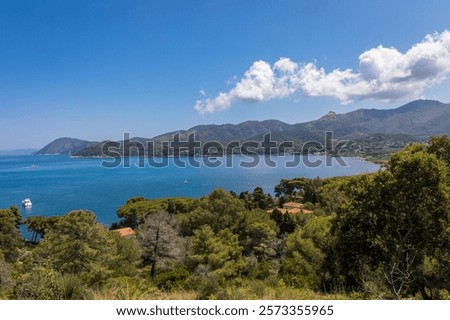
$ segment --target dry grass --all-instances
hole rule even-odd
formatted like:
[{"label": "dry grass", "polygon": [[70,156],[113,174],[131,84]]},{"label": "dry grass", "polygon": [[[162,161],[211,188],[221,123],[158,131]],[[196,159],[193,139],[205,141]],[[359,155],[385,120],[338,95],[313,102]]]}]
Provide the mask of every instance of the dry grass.
[{"label": "dry grass", "polygon": [[[342,300],[355,298],[348,295],[340,294],[327,294],[319,293],[306,289],[299,289],[288,287],[282,284],[270,285],[263,281],[254,280],[252,281],[246,281],[237,285],[231,285],[225,288],[219,287],[217,291],[209,298],[220,300],[224,299],[239,300]],[[95,300],[193,300],[197,299],[199,292],[192,290],[182,290],[170,292],[161,291],[148,281],[143,279],[120,278],[118,279],[113,279],[100,289],[92,292],[85,298]]]},{"label": "dry grass", "polygon": [[110,280],[105,286],[98,290],[91,291],[87,298],[94,300],[192,300],[196,298],[196,292],[192,291],[165,292],[160,290],[145,279],[119,278]]},{"label": "dry grass", "polygon": [[342,300],[353,299],[350,296],[342,294],[327,294],[319,293],[306,289],[300,289],[283,286],[268,286],[262,282],[257,281],[238,287],[230,287],[225,289],[224,290],[212,298],[240,300]]}]

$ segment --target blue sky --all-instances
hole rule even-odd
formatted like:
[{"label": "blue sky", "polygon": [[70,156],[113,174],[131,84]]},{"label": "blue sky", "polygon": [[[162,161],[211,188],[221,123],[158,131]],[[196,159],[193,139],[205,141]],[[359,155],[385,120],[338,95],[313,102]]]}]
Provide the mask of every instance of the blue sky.
[{"label": "blue sky", "polygon": [[[450,82],[447,78],[448,35],[445,30],[450,30],[450,0],[371,1],[329,0],[218,1],[94,0],[38,1],[2,0],[0,7],[0,149],[40,147],[58,137],[67,136],[89,140],[120,139],[125,131],[134,136],[151,137],[164,132],[210,123],[237,123],[249,120],[277,119],[290,123],[302,122],[318,118],[330,110],[341,113],[364,107],[390,108],[420,97],[450,102]],[[427,64],[416,59],[433,49],[441,60]],[[394,81],[412,70],[418,74],[409,76],[407,92]],[[425,42],[434,49],[423,46],[414,51],[410,49]],[[333,71],[337,69],[350,71],[345,74]],[[226,100],[216,100],[221,92]],[[266,87],[267,73],[272,77]],[[372,75],[379,85],[373,86]],[[435,38],[426,40],[426,34]]]}]

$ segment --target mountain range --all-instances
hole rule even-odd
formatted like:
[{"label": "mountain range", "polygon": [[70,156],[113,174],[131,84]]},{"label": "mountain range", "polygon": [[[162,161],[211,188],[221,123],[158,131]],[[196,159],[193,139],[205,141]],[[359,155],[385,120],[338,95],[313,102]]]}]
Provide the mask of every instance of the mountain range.
[{"label": "mountain range", "polygon": [[[332,111],[316,120],[303,123],[289,124],[276,120],[254,121],[247,121],[239,124],[205,125],[196,126],[187,130],[180,130],[167,133],[151,138],[133,138],[125,142],[125,147],[127,143],[152,141],[158,147],[162,141],[172,141],[175,134],[180,133],[180,140],[185,140],[189,134],[195,133],[196,140],[201,142],[214,141],[226,144],[232,141],[260,141],[264,135],[270,132],[273,141],[279,142],[290,141],[294,142],[294,151],[299,151],[304,143],[308,141],[317,141],[323,143],[325,136],[324,131],[333,131],[333,139],[344,139],[349,141],[343,151],[365,155],[387,153],[403,148],[409,142],[426,140],[429,136],[434,135],[450,134],[450,104],[432,100],[416,100],[394,109],[360,109],[342,114],[337,114]],[[104,142],[92,142],[69,138],[59,138],[41,149],[35,154],[69,154],[86,157],[101,156]]]}]

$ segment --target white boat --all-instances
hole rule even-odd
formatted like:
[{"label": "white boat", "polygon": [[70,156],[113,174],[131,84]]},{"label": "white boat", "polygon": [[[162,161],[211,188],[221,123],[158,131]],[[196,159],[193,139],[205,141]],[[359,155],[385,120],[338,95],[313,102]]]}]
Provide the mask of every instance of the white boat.
[{"label": "white boat", "polygon": [[30,199],[28,198],[27,198],[22,201],[22,205],[27,208],[28,208],[32,206],[32,203]]}]

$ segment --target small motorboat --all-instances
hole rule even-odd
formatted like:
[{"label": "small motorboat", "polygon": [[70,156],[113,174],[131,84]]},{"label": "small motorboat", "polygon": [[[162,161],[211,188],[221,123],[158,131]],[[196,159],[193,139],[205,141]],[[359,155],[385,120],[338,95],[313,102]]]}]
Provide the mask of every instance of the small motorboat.
[{"label": "small motorboat", "polygon": [[27,198],[22,201],[22,205],[26,208],[28,208],[32,207],[32,203],[30,199],[31,198]]}]

